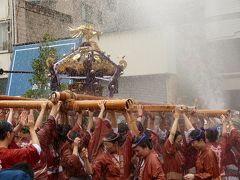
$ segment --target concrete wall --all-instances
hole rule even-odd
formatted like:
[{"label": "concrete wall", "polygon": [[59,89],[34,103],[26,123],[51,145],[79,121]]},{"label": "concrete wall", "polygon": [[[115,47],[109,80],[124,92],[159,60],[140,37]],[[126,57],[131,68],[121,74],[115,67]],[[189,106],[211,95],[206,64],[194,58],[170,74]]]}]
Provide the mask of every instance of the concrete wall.
[{"label": "concrete wall", "polygon": [[[56,10],[63,13],[71,15],[73,17],[73,21],[72,26],[74,27],[87,23],[84,18],[85,15],[89,17],[86,18],[90,21],[88,23],[93,23],[98,30],[103,31],[110,31],[116,27],[116,23],[117,13],[115,8],[114,7],[118,0],[67,0],[69,1],[56,0]],[[85,14],[85,11],[84,5],[88,6],[90,11],[86,14]]]},{"label": "concrete wall", "polygon": [[50,34],[52,37],[57,39],[60,38],[64,38],[69,37],[68,28],[72,22],[72,19],[70,15],[67,15],[54,10],[27,2],[24,2],[24,0],[20,0],[19,3],[16,8],[18,13],[17,16],[17,43],[35,42],[38,41],[42,40],[43,35],[46,33]]},{"label": "concrete wall", "polygon": [[[118,90],[118,94],[115,94],[114,97],[121,98],[131,98],[135,100],[139,100],[144,102],[155,103],[170,103],[175,101],[176,88],[174,88],[175,83],[176,84],[174,75],[166,74],[158,74],[154,75],[150,75],[132,76],[128,76],[120,77],[119,79]],[[109,92],[108,92],[107,88],[105,88],[103,94],[107,97]],[[107,87],[107,84],[104,86]]]},{"label": "concrete wall", "polygon": [[124,73],[125,76],[145,75],[167,73],[176,73],[174,45],[175,41],[174,34],[174,27],[166,27],[163,29],[154,29],[156,30],[148,29],[121,32],[107,33],[100,37],[99,45],[102,50],[111,55],[111,59],[115,62],[118,63],[120,57],[125,56],[128,65]]}]

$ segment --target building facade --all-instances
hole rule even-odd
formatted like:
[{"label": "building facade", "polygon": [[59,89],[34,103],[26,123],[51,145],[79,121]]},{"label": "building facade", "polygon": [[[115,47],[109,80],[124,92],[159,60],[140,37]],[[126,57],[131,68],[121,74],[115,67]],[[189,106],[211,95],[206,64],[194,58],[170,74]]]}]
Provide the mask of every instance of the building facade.
[{"label": "building facade", "polygon": [[[5,38],[0,39],[1,59],[9,63],[1,62],[1,66],[9,67],[11,47],[12,44],[40,41],[43,34],[47,32],[57,39],[69,37],[67,26],[75,27],[87,23],[94,24],[98,30],[103,31],[103,35],[100,38],[99,45],[116,63],[123,55],[129,64],[123,76],[120,80],[119,96],[131,96],[151,102],[175,102],[181,98],[180,103],[191,104],[196,96],[205,100],[209,107],[221,107],[225,106],[238,109],[238,103],[240,99],[234,98],[240,94],[240,88],[239,83],[240,79],[239,72],[240,63],[239,58],[239,33],[240,25],[239,21],[240,5],[239,0],[207,0],[203,1],[187,0],[165,0],[161,1],[153,0],[147,2],[143,0],[127,0],[123,1],[117,0],[70,0],[66,1],[58,0],[3,0],[4,7],[1,13],[1,35]],[[146,93],[153,94],[157,88],[161,92],[151,97]],[[212,98],[216,102],[207,102]],[[17,18],[11,20],[12,15]],[[139,90],[142,85],[144,90]]]},{"label": "building facade", "polygon": [[218,75],[222,78],[221,89],[224,91],[227,102],[227,107],[233,108],[239,110],[240,108],[240,71],[240,50],[239,52],[240,44],[240,1],[236,0],[205,0],[206,30],[206,37],[208,41],[208,48],[213,50],[209,53],[210,58],[214,56],[223,67]]},{"label": "building facade", "polygon": [[[12,45],[12,36],[11,32],[12,28],[11,23],[12,25],[12,11],[11,9],[12,5],[10,0],[3,0],[1,1],[0,12],[0,67],[6,70],[8,70],[10,66],[11,47]],[[4,93],[7,82],[7,75],[0,75],[0,93],[2,94]]]}]

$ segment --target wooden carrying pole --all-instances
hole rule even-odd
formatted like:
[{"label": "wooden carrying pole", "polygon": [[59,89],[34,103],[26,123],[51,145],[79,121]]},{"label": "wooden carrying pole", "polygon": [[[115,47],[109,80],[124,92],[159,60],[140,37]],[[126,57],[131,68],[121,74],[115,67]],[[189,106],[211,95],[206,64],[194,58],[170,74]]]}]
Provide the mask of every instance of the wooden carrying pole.
[{"label": "wooden carrying pole", "polygon": [[[176,106],[174,105],[169,105],[165,104],[167,105],[143,105],[143,111],[154,112],[172,112],[174,111]],[[137,105],[133,105],[133,107],[129,110],[133,111],[137,111]]]},{"label": "wooden carrying pole", "polygon": [[[100,100],[90,100],[74,101],[75,100],[67,102],[66,101],[65,107],[66,109],[70,109],[78,111],[81,110],[87,109],[91,110],[95,110],[99,109],[98,102],[99,104]],[[114,100],[106,100],[106,102],[105,106],[106,110],[119,110],[117,111],[127,110],[131,108],[133,103],[134,102],[130,99],[122,99],[116,100],[118,99]]]},{"label": "wooden carrying pole", "polygon": [[[193,115],[204,115],[210,117],[214,117],[224,115],[228,115],[230,111],[231,110],[224,110],[218,109],[220,110],[202,109],[197,109],[194,107],[184,107],[184,105],[182,111],[185,112],[193,112]],[[158,105],[152,104],[154,105],[143,105],[143,111],[154,112],[174,112],[175,108],[178,105],[167,105],[169,104],[163,105]],[[130,109],[133,111],[137,111],[137,105],[132,105],[134,106]],[[182,107],[180,106],[179,106],[180,108]]]},{"label": "wooden carrying pole", "polygon": [[58,101],[65,101],[69,99],[80,100],[99,100],[110,99],[107,97],[94,96],[88,95],[79,94],[75,93],[66,91],[61,91],[63,92],[53,92],[50,97],[50,100],[55,102]]},{"label": "wooden carrying pole", "polygon": [[[22,101],[16,100],[1,100],[0,103],[0,108],[16,108],[33,109],[41,109],[41,104],[47,101],[45,101],[41,101],[37,100],[36,101],[32,100],[26,100]],[[48,104],[47,103],[47,108],[51,108],[53,104],[52,103],[51,101],[48,101],[47,100]]]},{"label": "wooden carrying pole", "polygon": [[0,95],[0,100],[33,100],[31,98],[27,98],[15,96],[12,96]]},{"label": "wooden carrying pole", "polygon": [[[19,100],[0,100],[0,109],[7,108],[15,108],[34,109],[39,109],[41,108],[41,104],[47,101],[41,100],[23,100],[17,99]],[[67,100],[64,104],[64,108],[67,110],[76,110],[76,111],[89,109],[90,110],[95,110],[99,109],[98,102],[99,104],[100,100],[74,100],[67,102]],[[133,100],[129,99],[108,99],[110,100],[106,100],[106,105],[105,103],[106,110],[116,110],[120,111],[125,110],[137,111],[137,105],[133,103]],[[143,105],[143,109],[144,111],[155,112],[173,112],[175,109],[176,105],[169,105],[165,104],[167,105]],[[193,115],[200,115],[212,117],[217,116],[224,115],[228,115],[230,111],[228,110],[218,110],[202,109],[198,109],[193,111]],[[51,108],[53,104],[51,101],[48,101],[47,108]],[[186,108],[182,110],[186,112],[191,112],[191,108]]]},{"label": "wooden carrying pole", "polygon": [[[0,108],[15,108],[34,109],[39,109],[41,108],[41,104],[46,101],[37,101],[30,100],[32,101],[27,100],[23,101],[16,100],[12,100],[6,101],[8,100],[4,100],[0,101]],[[95,110],[99,109],[98,102],[99,104],[100,100],[85,100],[79,101],[71,100],[73,101],[65,102],[63,105],[65,110],[77,110],[75,111],[84,110]],[[105,103],[106,110],[124,110],[128,109],[132,107],[133,101],[130,99],[124,99],[120,100],[106,100],[106,105]],[[48,101],[48,103],[47,108],[51,108],[53,104],[51,101]]]},{"label": "wooden carrying pole", "polygon": [[220,110],[219,108],[219,110],[203,109],[197,109],[194,113],[194,114],[199,115],[207,116],[210,117],[214,117],[224,115],[226,116],[227,115],[230,113],[230,110]]}]

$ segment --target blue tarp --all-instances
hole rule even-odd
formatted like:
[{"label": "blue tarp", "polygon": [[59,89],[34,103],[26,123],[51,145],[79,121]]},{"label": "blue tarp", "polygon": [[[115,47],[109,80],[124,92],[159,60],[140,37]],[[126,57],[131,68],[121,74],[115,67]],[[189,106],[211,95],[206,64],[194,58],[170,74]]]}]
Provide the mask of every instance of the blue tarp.
[{"label": "blue tarp", "polygon": [[[32,68],[32,62],[34,58],[38,58],[39,54],[39,50],[40,44],[30,44],[28,45],[20,45],[16,46],[13,48],[13,52],[10,70],[15,71],[33,71]],[[8,83],[6,91],[6,95],[15,96],[20,96],[24,94],[27,90],[32,88],[32,86],[29,82],[29,80],[32,76],[32,74],[17,74],[11,73],[13,74],[9,74]],[[77,39],[66,39],[68,40],[63,40],[55,41],[51,43],[49,43],[49,47],[52,47],[56,49],[58,58],[60,59],[62,58],[64,54],[68,54],[72,52],[72,48],[77,48],[81,42],[81,40]]]}]

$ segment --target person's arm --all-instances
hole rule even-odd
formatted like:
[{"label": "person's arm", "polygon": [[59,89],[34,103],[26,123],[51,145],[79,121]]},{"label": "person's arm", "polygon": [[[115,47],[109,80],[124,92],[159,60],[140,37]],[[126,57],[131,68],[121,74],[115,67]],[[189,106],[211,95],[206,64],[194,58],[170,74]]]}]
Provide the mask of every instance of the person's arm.
[{"label": "person's arm", "polygon": [[112,123],[112,128],[114,129],[118,129],[117,119],[116,118],[115,113],[116,112],[112,111],[107,112],[109,113],[110,119]]},{"label": "person's arm", "polygon": [[42,124],[42,122],[46,108],[47,104],[47,102],[45,102],[41,104],[41,110],[36,121],[34,128],[34,130],[36,130],[40,128],[41,128]]},{"label": "person's arm", "polygon": [[161,118],[159,125],[160,130],[165,131],[166,129],[166,119],[163,113],[159,113],[159,115]]},{"label": "person's arm", "polygon": [[73,150],[72,154],[78,156],[79,155],[78,150],[79,145],[81,141],[80,138],[79,139],[78,137],[74,139],[73,146]]},{"label": "person's arm", "polygon": [[136,122],[133,116],[132,112],[125,111],[124,114],[123,114],[127,122],[129,128],[132,132],[134,137],[135,136],[139,136],[140,133],[137,127]]},{"label": "person's arm", "polygon": [[185,113],[183,113],[184,120],[185,124],[185,126],[187,130],[192,129],[194,128],[191,122]]},{"label": "person's arm", "polygon": [[37,132],[38,137],[41,144],[41,148],[44,150],[47,150],[49,145],[53,140],[53,135],[55,134],[56,130],[56,123],[55,118],[61,105],[61,102],[58,103],[53,105],[53,106],[47,120],[43,126]]},{"label": "person's arm", "polygon": [[222,131],[222,135],[227,134],[227,118],[223,115],[221,115],[222,127],[223,125],[222,129],[223,127]]},{"label": "person's arm", "polygon": [[93,126],[93,112],[92,111],[88,111],[89,116],[88,121],[87,130],[89,133],[92,128]]},{"label": "person's arm", "polygon": [[100,114],[99,112],[98,118],[103,119],[104,117],[103,118],[104,114],[106,101],[104,100],[103,100],[99,102],[98,105],[100,109]]},{"label": "person's arm", "polygon": [[77,123],[80,128],[82,124],[82,112],[77,112],[77,119],[76,123]]},{"label": "person's arm", "polygon": [[169,140],[172,145],[174,141],[174,137],[177,130],[179,117],[180,115],[178,108],[175,108],[174,119],[174,121],[170,131],[170,136],[169,134],[168,140]]},{"label": "person's arm", "polygon": [[58,103],[53,105],[51,110],[49,116],[52,116],[55,120],[60,109],[61,105],[62,102],[60,100]]},{"label": "person's arm", "polygon": [[155,116],[153,112],[148,112],[147,114],[148,120],[148,124],[147,128],[153,130],[154,130],[155,118]]},{"label": "person's arm", "polygon": [[18,125],[13,129],[15,130],[13,130],[16,135],[21,129],[24,125],[26,125],[28,114],[28,112],[26,111],[22,111],[22,112],[19,117],[19,121]]},{"label": "person's arm", "polygon": [[83,159],[84,165],[85,170],[88,175],[92,175],[93,174],[93,170],[88,158],[88,152],[86,148],[83,148],[81,152],[81,158]]},{"label": "person's arm", "polygon": [[32,139],[32,144],[36,144],[40,146],[40,143],[37,135],[34,129],[34,117],[33,112],[31,109],[30,112],[28,116],[27,125],[29,127],[29,131]]},{"label": "person's arm", "polygon": [[140,103],[138,106],[137,104],[137,112],[138,116],[137,117],[137,121],[141,122],[142,121],[143,111],[143,107]]},{"label": "person's arm", "polygon": [[10,124],[14,124],[12,123],[13,119],[13,108],[10,108],[9,111],[7,122],[9,122]]},{"label": "person's arm", "polygon": [[33,110],[30,110],[30,112],[28,116],[27,125],[29,127],[30,137],[31,135],[32,144],[36,149],[39,155],[40,155],[41,151],[42,151],[38,137],[36,131],[34,129],[34,119]]}]

